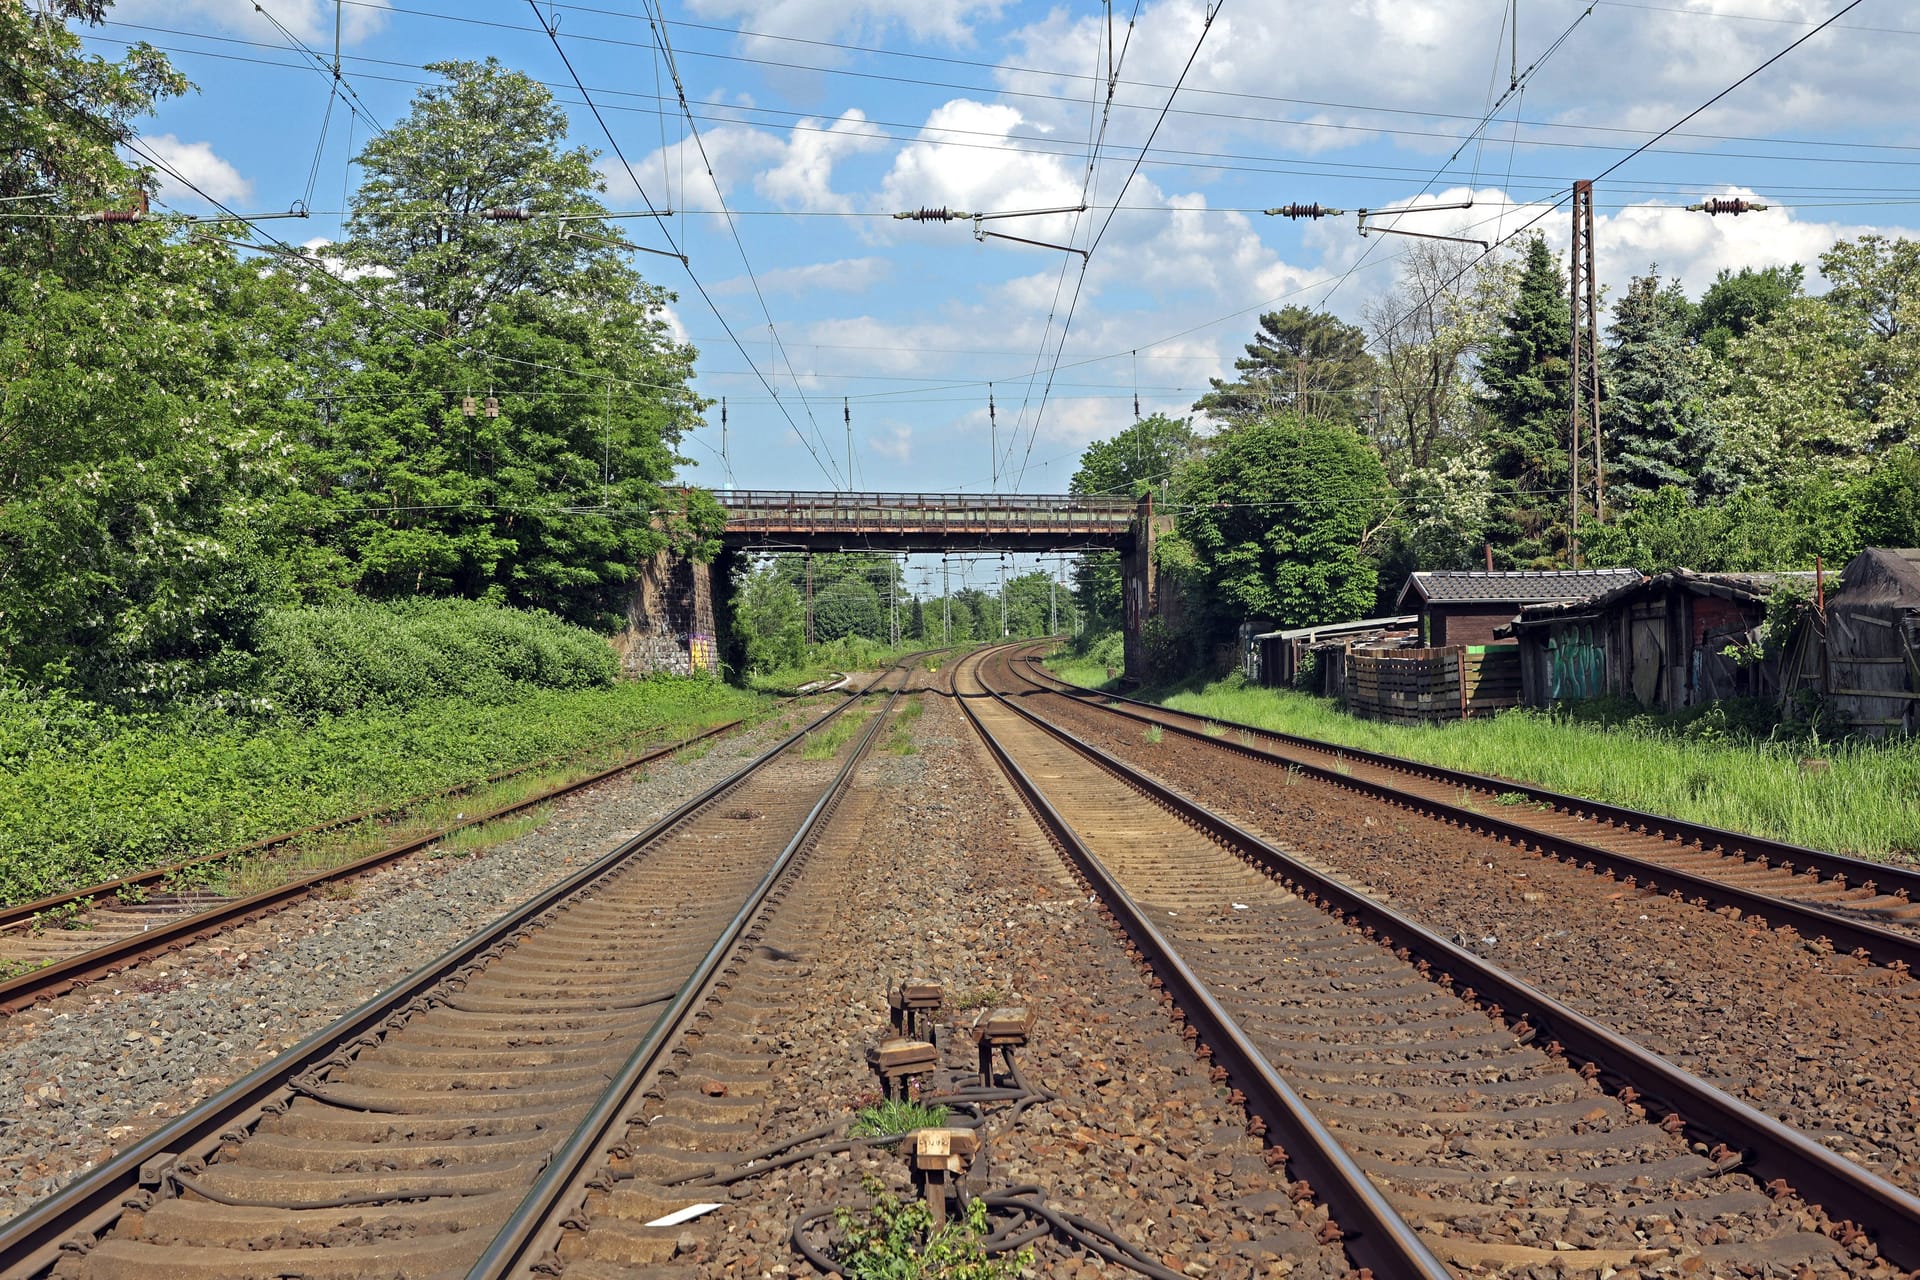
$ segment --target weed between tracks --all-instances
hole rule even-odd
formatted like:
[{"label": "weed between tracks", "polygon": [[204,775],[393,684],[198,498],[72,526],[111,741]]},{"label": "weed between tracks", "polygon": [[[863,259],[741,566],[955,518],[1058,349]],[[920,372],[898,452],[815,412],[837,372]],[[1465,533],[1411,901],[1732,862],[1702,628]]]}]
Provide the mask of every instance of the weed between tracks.
[{"label": "weed between tracks", "polygon": [[843,746],[857,734],[871,714],[869,709],[863,707],[849,709],[823,729],[808,733],[803,740],[801,755],[805,760],[821,760],[833,758]]},{"label": "weed between tracks", "polygon": [[931,1217],[924,1202],[900,1199],[869,1174],[862,1184],[874,1201],[867,1210],[836,1209],[834,1217],[843,1238],[834,1253],[849,1280],[1005,1280],[1022,1275],[1035,1261],[1031,1246],[1005,1258],[988,1256],[983,1242],[990,1233],[986,1204],[975,1198],[961,1217],[950,1221],[937,1232],[931,1231]]},{"label": "weed between tracks", "polygon": [[918,749],[913,738],[913,725],[924,712],[924,697],[916,697],[905,704],[895,718],[890,735],[883,748],[887,752],[902,756],[916,754]]},{"label": "weed between tracks", "polygon": [[849,1137],[882,1137],[908,1133],[921,1128],[936,1128],[944,1125],[950,1111],[945,1105],[927,1105],[905,1100],[888,1100],[858,1109],[848,1132]]}]

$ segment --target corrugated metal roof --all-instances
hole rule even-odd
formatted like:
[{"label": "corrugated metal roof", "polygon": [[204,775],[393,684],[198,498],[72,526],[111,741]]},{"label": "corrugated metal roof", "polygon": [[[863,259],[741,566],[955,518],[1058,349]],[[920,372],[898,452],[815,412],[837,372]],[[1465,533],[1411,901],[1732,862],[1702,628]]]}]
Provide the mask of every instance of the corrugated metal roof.
[{"label": "corrugated metal roof", "polygon": [[1410,627],[1418,622],[1417,614],[1357,620],[1258,633],[1252,639],[1291,639],[1308,638],[1324,634],[1330,635],[1350,631],[1380,630],[1395,627]]},{"label": "corrugated metal roof", "polygon": [[1396,608],[1406,608],[1409,597],[1428,605],[1476,603],[1524,604],[1560,600],[1582,600],[1641,580],[1640,572],[1630,568],[1528,571],[1419,571],[1410,575],[1396,601]]},{"label": "corrugated metal roof", "polygon": [[1782,580],[1796,580],[1811,583],[1813,576],[1810,572],[1697,573],[1684,569],[1674,569],[1643,579],[1631,581],[1585,599],[1539,602],[1522,607],[1516,624],[1522,628],[1599,612],[1627,598],[1650,595],[1677,588],[1699,595],[1708,595],[1755,604],[1763,602]]}]

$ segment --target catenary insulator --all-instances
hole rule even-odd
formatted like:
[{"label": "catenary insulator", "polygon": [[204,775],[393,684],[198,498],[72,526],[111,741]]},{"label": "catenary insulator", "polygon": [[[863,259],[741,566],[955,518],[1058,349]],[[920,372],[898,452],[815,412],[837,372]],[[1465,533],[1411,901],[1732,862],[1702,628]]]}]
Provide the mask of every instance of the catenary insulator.
[{"label": "catenary insulator", "polygon": [[140,210],[102,210],[79,216],[79,221],[92,223],[119,224],[137,223],[143,220],[145,214]]},{"label": "catenary insulator", "polygon": [[944,222],[967,219],[973,216],[963,211],[951,210],[945,207],[923,208],[901,212],[892,215],[897,220],[909,220],[925,222],[933,221]]},{"label": "catenary insulator", "polygon": [[1750,211],[1765,211],[1770,207],[1765,203],[1738,198],[1711,198],[1699,203],[1687,206],[1688,211],[1703,212],[1713,215],[1724,214],[1737,215]]},{"label": "catenary insulator", "polygon": [[486,417],[497,418],[500,412],[499,400],[494,396],[490,395],[485,398],[484,405]]},{"label": "catenary insulator", "polygon": [[516,207],[496,207],[483,210],[480,216],[487,220],[499,222],[523,222],[532,220],[533,216],[532,210]]},{"label": "catenary insulator", "polygon": [[1336,216],[1344,214],[1345,210],[1321,206],[1317,203],[1307,204],[1292,203],[1281,207],[1265,210],[1266,215],[1297,219],[1305,218],[1317,219],[1327,216]]},{"label": "catenary insulator", "polygon": [[462,411],[463,415],[470,418],[476,416],[477,406],[475,398],[469,395],[463,397],[462,402]]}]

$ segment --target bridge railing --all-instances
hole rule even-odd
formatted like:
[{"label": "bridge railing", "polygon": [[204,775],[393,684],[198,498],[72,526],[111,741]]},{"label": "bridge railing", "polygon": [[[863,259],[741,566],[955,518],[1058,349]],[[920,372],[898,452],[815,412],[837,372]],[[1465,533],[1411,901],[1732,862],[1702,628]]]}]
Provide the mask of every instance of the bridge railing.
[{"label": "bridge railing", "polygon": [[1124,531],[1133,520],[1136,504],[1132,499],[1094,496],[955,493],[933,494],[736,490],[714,494],[727,513],[730,530],[764,529],[798,533],[855,530],[989,529],[1008,532],[1026,529],[1051,532],[1104,534]]}]

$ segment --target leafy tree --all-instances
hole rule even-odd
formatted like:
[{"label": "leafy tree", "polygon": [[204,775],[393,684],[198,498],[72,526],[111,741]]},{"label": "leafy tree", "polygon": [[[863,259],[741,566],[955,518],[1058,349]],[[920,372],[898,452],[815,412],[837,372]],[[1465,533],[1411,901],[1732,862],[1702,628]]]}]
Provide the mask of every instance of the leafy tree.
[{"label": "leafy tree", "polygon": [[921,641],[927,639],[926,618],[923,601],[916,596],[912,601],[910,622],[906,633],[912,640]]},{"label": "leafy tree", "polygon": [[1055,579],[1044,571],[1034,571],[1007,579],[1006,591],[1009,628],[1015,636],[1039,636],[1051,634],[1053,617],[1057,609],[1061,631],[1070,633],[1074,626],[1073,597],[1067,590],[1058,586]]},{"label": "leafy tree", "polygon": [[1920,547],[1920,456],[1911,445],[1891,451],[1857,487],[1855,494],[1859,515],[1858,526],[1860,547]]},{"label": "leafy tree", "polygon": [[[566,120],[539,83],[490,61],[435,64],[448,83],[421,91],[410,114],[367,149],[346,257],[378,272],[317,295],[318,316],[292,321],[280,339],[304,373],[314,418],[296,455],[306,502],[296,517],[317,550],[298,566],[303,589],[348,588],[370,596],[460,595],[546,609],[575,622],[617,626],[637,565],[664,548],[708,559],[724,518],[709,494],[666,491],[680,439],[704,405],[689,389],[694,351],[672,340],[662,310],[670,295],[648,284],[609,247],[592,243],[600,184],[585,149],[562,150]],[[484,208],[521,205],[570,218],[565,239],[552,221],[495,224],[473,216]]]},{"label": "leafy tree", "polygon": [[1511,273],[1500,264],[1482,264],[1469,246],[1417,241],[1405,254],[1399,280],[1392,294],[1367,306],[1366,317],[1377,352],[1378,413],[1369,426],[1391,476],[1399,480],[1418,470],[1436,467],[1471,449],[1487,410],[1474,392],[1473,380],[1479,357],[1509,303]]},{"label": "leafy tree", "polygon": [[1789,299],[1799,296],[1803,281],[1803,268],[1797,263],[1789,267],[1743,268],[1736,274],[1723,268],[1688,317],[1688,334],[1718,357],[1724,355],[1729,342],[1768,322]]},{"label": "leafy tree", "polygon": [[872,639],[885,639],[887,634],[886,615],[881,602],[871,586],[853,577],[844,577],[823,587],[816,586],[814,601],[814,631],[816,641],[824,643],[852,635]]},{"label": "leafy tree", "polygon": [[[1086,448],[1068,489],[1071,494],[1141,496],[1157,485],[1165,489],[1181,463],[1195,454],[1198,439],[1189,419],[1176,419],[1156,414],[1130,425],[1110,440],[1095,441]],[[1095,630],[1108,630],[1120,626],[1123,611],[1121,569],[1117,552],[1090,552],[1079,557],[1073,573],[1074,593],[1079,606]]]},{"label": "leafy tree", "polygon": [[1662,287],[1656,268],[1634,279],[1615,307],[1609,334],[1613,345],[1602,354],[1608,381],[1605,417],[1608,492],[1615,506],[1627,506],[1661,488],[1673,485],[1703,498],[1726,487],[1712,422],[1706,412],[1706,356],[1686,340],[1691,306],[1676,280]]},{"label": "leafy tree", "polygon": [[1211,378],[1211,390],[1194,403],[1195,409],[1233,426],[1260,420],[1283,410],[1344,423],[1359,423],[1366,409],[1364,391],[1371,385],[1374,364],[1366,352],[1366,333],[1328,313],[1293,305],[1261,316],[1259,332],[1234,364],[1239,376],[1231,382]]},{"label": "leafy tree", "polygon": [[1199,575],[1232,616],[1272,618],[1285,627],[1363,617],[1373,604],[1378,573],[1364,552],[1369,539],[1378,532],[1390,506],[1390,492],[1379,457],[1350,427],[1289,416],[1248,424],[1227,435],[1209,455],[1188,466],[1182,478],[1177,533],[1192,549]]},{"label": "leafy tree", "polygon": [[806,654],[803,606],[799,592],[772,562],[764,562],[742,571],[733,584],[733,624],[742,641],[745,668],[750,671],[770,671],[799,664]]},{"label": "leafy tree", "polygon": [[[595,193],[606,188],[592,166],[597,153],[586,147],[565,148],[568,119],[540,84],[489,56],[484,63],[445,60],[423,68],[446,81],[416,93],[409,116],[372,140],[358,159],[366,175],[350,211],[348,261],[395,274],[398,290],[437,320],[445,336],[473,331],[496,304],[526,294],[589,299],[624,295],[633,283]],[[536,220],[497,222],[482,217],[487,209],[526,209]]]},{"label": "leafy tree", "polygon": [[1530,238],[1511,309],[1503,318],[1500,331],[1491,340],[1480,372],[1491,417],[1486,436],[1489,470],[1499,487],[1493,499],[1488,534],[1500,563],[1507,567],[1550,564],[1564,540],[1564,528],[1557,523],[1568,479],[1569,377],[1570,319],[1566,302],[1566,279],[1541,237]]},{"label": "leafy tree", "polygon": [[59,0],[36,14],[23,5],[0,6],[0,195],[0,370],[0,662],[36,684],[70,686],[95,699],[140,704],[229,693],[250,682],[252,646],[275,585],[260,545],[264,504],[280,484],[281,377],[260,361],[260,317],[284,305],[287,295],[216,245],[179,241],[160,220],[104,224],[31,216],[130,208],[141,202],[153,176],[123,164],[113,150],[157,100],[187,87],[156,50],[137,44],[119,64],[86,55],[63,19],[97,23],[104,4]]}]

